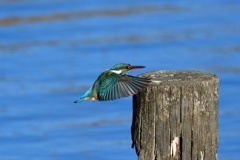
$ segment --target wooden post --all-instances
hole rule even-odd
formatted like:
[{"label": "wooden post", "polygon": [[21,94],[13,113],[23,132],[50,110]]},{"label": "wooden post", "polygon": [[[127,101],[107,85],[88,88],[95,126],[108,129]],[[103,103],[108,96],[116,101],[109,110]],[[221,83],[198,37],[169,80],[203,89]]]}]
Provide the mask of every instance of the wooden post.
[{"label": "wooden post", "polygon": [[[217,160],[218,134],[218,78],[216,75],[209,73],[197,71],[155,71],[139,75],[142,76],[151,76],[155,82],[133,97],[133,109],[132,134],[133,148],[135,145],[136,152],[138,156],[138,160]],[[161,81],[160,83],[156,81]]]}]

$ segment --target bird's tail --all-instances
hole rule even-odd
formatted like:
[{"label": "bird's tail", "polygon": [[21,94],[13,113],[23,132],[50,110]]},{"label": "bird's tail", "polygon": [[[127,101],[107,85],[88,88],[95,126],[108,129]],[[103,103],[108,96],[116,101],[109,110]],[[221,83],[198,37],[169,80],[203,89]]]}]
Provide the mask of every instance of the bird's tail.
[{"label": "bird's tail", "polygon": [[86,98],[92,97],[91,93],[92,95],[92,86],[84,95],[75,101],[73,102],[76,103],[80,103],[81,102]]},{"label": "bird's tail", "polygon": [[73,102],[75,103],[79,103],[83,101],[83,100],[87,97],[83,96],[81,97],[75,101]]}]

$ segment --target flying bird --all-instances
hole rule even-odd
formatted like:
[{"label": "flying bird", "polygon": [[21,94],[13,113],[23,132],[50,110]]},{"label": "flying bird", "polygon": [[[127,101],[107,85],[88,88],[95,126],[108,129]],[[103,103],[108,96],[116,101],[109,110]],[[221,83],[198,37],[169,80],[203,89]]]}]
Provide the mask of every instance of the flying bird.
[{"label": "flying bird", "polygon": [[113,100],[121,98],[130,96],[136,94],[144,88],[148,86],[151,81],[151,77],[140,77],[128,75],[126,74],[128,71],[138,69],[145,68],[145,66],[133,66],[129,64],[125,63],[119,63],[114,66],[110,69],[103,72],[100,75],[94,83],[85,94],[75,101],[74,103],[78,103],[84,100],[95,100],[104,101]]}]

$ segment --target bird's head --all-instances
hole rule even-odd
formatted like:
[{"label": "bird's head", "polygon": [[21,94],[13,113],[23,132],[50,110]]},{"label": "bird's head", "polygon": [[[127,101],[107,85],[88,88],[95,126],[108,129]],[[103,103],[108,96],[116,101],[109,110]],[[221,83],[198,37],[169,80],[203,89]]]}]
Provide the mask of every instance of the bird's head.
[{"label": "bird's head", "polygon": [[117,64],[110,69],[112,71],[118,74],[124,74],[131,70],[142,69],[140,68],[145,68],[145,66],[133,66],[129,64],[125,63],[119,63]]}]

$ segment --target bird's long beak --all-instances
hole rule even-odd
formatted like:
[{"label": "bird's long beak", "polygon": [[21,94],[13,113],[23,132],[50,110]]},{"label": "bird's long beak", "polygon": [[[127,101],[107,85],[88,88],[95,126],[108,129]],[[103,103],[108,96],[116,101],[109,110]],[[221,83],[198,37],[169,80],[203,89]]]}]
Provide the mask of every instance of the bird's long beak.
[{"label": "bird's long beak", "polygon": [[131,66],[131,70],[135,70],[145,68],[145,66]]}]

